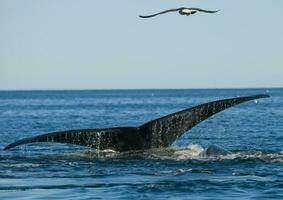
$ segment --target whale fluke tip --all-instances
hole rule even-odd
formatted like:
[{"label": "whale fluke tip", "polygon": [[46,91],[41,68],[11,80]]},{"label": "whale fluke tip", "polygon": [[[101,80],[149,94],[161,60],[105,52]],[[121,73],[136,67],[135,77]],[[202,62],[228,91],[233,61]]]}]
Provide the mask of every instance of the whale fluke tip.
[{"label": "whale fluke tip", "polygon": [[270,95],[266,94],[259,94],[261,95],[256,95],[257,98],[270,98]]},{"label": "whale fluke tip", "polygon": [[3,150],[5,151],[8,150],[13,147],[13,146],[9,144],[8,146],[7,144],[6,148],[5,146]]},{"label": "whale fluke tip", "polygon": [[16,146],[17,146],[19,145],[15,143],[19,143],[17,142],[13,143],[12,143],[6,146],[5,146],[3,150],[5,151],[10,149]]}]

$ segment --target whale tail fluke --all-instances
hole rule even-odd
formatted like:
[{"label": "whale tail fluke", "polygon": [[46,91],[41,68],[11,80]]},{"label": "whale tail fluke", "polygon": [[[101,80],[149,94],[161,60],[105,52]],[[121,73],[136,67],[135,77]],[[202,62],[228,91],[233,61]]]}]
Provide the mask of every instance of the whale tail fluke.
[{"label": "whale tail fluke", "polygon": [[23,139],[10,144],[3,149],[7,150],[20,145],[41,142],[50,142],[72,144],[85,146],[101,150],[110,149],[120,151],[139,150],[143,150],[152,148],[167,147],[177,140],[178,138],[196,125],[215,114],[235,105],[245,102],[261,98],[265,98],[270,97],[267,95],[253,95],[255,96],[240,97],[215,101],[203,104],[178,112],[153,120],[138,127],[122,127],[99,129],[90,129],[74,130],[50,133],[28,138]]}]

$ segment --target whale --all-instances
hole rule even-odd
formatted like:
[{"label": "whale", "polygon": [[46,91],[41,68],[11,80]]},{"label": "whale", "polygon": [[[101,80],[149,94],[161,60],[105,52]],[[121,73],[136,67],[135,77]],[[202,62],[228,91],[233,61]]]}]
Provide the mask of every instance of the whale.
[{"label": "whale", "polygon": [[[97,150],[112,150],[121,152],[130,151],[169,147],[180,137],[201,122],[216,114],[229,108],[245,102],[263,98],[267,98],[271,96],[265,94],[245,96],[219,100],[214,101],[202,104],[152,120],[136,127],[119,127],[105,128],[85,129],[61,131],[44,134],[22,139],[8,145],[3,150],[8,150],[15,147],[26,144],[47,142],[48,143],[60,143],[78,145],[96,149]],[[223,150],[214,146],[207,150],[207,155],[218,154],[223,154],[228,153]]]}]

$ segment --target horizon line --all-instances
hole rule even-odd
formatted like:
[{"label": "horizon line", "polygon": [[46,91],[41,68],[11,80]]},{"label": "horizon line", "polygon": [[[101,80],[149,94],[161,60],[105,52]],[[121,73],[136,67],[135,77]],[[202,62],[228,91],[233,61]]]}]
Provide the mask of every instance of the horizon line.
[{"label": "horizon line", "polygon": [[6,92],[12,91],[10,92],[15,92],[20,91],[18,92],[31,91],[107,91],[114,90],[118,91],[137,90],[181,90],[237,90],[262,89],[283,89],[283,87],[221,87],[211,88],[207,87],[209,88],[90,88],[74,89],[68,88],[70,89],[65,89],[61,88],[55,89],[50,88],[48,89],[0,89],[0,92]]}]

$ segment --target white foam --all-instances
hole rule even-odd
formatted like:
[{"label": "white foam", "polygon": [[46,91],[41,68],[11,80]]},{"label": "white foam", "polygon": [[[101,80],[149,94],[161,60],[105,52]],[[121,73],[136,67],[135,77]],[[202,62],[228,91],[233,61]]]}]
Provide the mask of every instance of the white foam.
[{"label": "white foam", "polygon": [[25,163],[21,163],[17,164],[9,164],[9,167],[22,168],[36,168],[42,166],[39,164]]},{"label": "white foam", "polygon": [[197,144],[191,144],[185,149],[176,151],[175,153],[174,151],[174,157],[175,155],[177,160],[181,160],[194,159],[199,158],[203,155],[204,149],[203,147]]},{"label": "white foam", "polygon": [[186,149],[192,151],[194,154],[199,155],[203,153],[204,151],[204,149],[201,145],[197,144],[191,144],[189,145],[188,145]]},{"label": "white foam", "polygon": [[176,176],[182,175],[193,171],[192,170],[191,168],[187,169],[177,169],[175,173],[173,174]]}]

